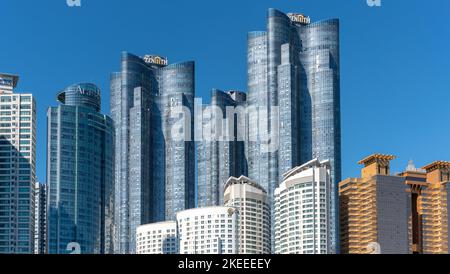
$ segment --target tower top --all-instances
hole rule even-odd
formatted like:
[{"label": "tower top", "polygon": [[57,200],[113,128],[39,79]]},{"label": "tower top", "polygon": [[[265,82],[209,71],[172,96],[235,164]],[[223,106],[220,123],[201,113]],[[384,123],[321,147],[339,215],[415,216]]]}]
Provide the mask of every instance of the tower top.
[{"label": "tower top", "polygon": [[11,74],[4,73],[0,73],[0,93],[12,93],[14,88],[16,87],[19,79],[19,76]]},{"label": "tower top", "polygon": [[267,192],[264,188],[254,181],[247,177],[243,175],[238,178],[234,177],[235,176],[230,177],[225,184],[224,188],[225,190],[229,187],[233,185],[241,185],[246,184],[250,186],[252,186],[260,190],[264,193],[267,194]]},{"label": "tower top", "polygon": [[360,161],[358,163],[364,165],[364,168],[362,170],[362,178],[368,178],[377,175],[383,175],[387,176],[390,175],[390,161],[396,158],[396,157],[392,155],[378,154],[374,154],[367,157]]},{"label": "tower top", "polygon": [[368,166],[374,163],[379,162],[389,162],[395,159],[396,157],[392,155],[380,154],[373,154],[365,158],[358,162],[358,164]]},{"label": "tower top", "polygon": [[68,87],[62,91],[57,95],[57,101],[65,105],[76,106],[80,106],[89,107],[94,109],[99,113],[101,106],[101,99],[100,90],[95,84],[87,83],[81,83],[79,84],[75,84]]},{"label": "tower top", "polygon": [[283,174],[283,180],[286,180],[291,177],[299,173],[314,167],[330,167],[330,160],[327,160],[321,161],[317,158],[297,167],[295,167],[292,169]]},{"label": "tower top", "polygon": [[448,184],[450,181],[450,162],[444,161],[436,161],[422,168],[426,170],[427,176],[427,182],[435,186],[439,187],[443,184]]},{"label": "tower top", "polygon": [[427,173],[431,172],[435,170],[448,169],[450,169],[450,162],[444,161],[436,161],[432,163],[422,168],[427,171]]},{"label": "tower top", "polygon": [[413,161],[414,160],[409,160],[408,163],[406,170],[407,171],[413,171],[417,170]]}]

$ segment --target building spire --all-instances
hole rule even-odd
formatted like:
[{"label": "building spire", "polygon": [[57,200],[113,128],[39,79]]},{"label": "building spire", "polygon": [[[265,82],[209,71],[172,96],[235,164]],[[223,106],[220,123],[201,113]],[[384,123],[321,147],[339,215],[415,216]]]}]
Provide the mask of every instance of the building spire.
[{"label": "building spire", "polygon": [[406,170],[407,171],[416,171],[417,169],[415,165],[413,160],[409,160],[408,163]]}]

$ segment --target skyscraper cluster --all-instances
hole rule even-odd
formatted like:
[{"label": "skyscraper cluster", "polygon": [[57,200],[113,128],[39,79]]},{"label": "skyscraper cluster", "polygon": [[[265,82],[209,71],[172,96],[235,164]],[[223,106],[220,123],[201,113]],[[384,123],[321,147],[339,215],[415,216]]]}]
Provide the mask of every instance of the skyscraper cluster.
[{"label": "skyscraper cluster", "polygon": [[270,254],[271,250],[270,233],[270,210],[267,193],[262,187],[245,176],[238,178],[232,177],[227,181],[224,191],[224,204],[220,206],[208,206],[185,210],[177,213],[176,221],[150,224],[140,226],[137,230],[137,254]]},{"label": "skyscraper cluster", "polygon": [[47,109],[47,176],[45,184],[36,184],[36,105],[32,95],[14,93],[19,76],[0,73],[0,253],[101,254],[265,254],[400,253],[449,253],[448,223],[450,163],[436,162],[418,170],[411,164],[403,174],[391,175],[389,163],[394,156],[375,154],[360,161],[364,166],[361,178],[341,180],[340,63],[339,19],[313,22],[305,15],[269,9],[267,16],[267,30],[248,33],[247,50],[247,91],[212,89],[211,104],[197,104],[195,84],[195,63],[191,61],[171,64],[167,58],[156,55],[140,56],[122,52],[119,70],[110,76],[110,116],[101,113],[101,90],[93,83],[73,84],[56,94],[58,105]]},{"label": "skyscraper cluster", "polygon": [[[301,166],[314,158],[318,165],[327,163],[327,182],[320,182],[308,177],[311,185],[325,183],[320,199],[309,205],[326,207],[317,220],[328,219],[316,232],[326,234],[324,242],[326,252],[335,252],[336,184],[340,179],[339,20],[329,20],[313,23],[303,14],[286,14],[270,8],[267,18],[267,31],[248,34],[248,92],[212,90],[211,105],[195,105],[195,65],[193,61],[170,64],[167,58],[156,55],[137,56],[123,51],[119,71],[111,74],[110,99],[111,116],[101,115],[101,91],[92,83],[73,84],[56,95],[60,106],[48,108],[47,184],[35,188],[34,170],[30,170],[28,203],[30,231],[22,239],[29,240],[29,252],[35,243],[44,247],[46,253],[141,253],[147,247],[142,247],[144,230],[154,224],[158,227],[171,225],[171,235],[175,221],[177,243],[161,249],[171,252],[175,247],[179,252],[256,253],[272,253],[275,248],[276,222],[284,223],[284,191],[292,191],[288,182],[275,198],[275,189],[286,179],[282,175],[291,170],[316,170],[315,166]],[[17,149],[21,149],[33,156],[34,146],[26,147],[23,139]],[[17,82],[17,76],[5,76],[3,81],[13,87]],[[301,227],[294,224],[285,233],[302,234]],[[40,225],[35,222],[35,208],[46,222]],[[287,249],[290,253],[300,253],[294,246]],[[35,229],[39,234],[44,228],[46,235],[33,235]],[[186,232],[186,228],[199,230],[192,234]],[[34,169],[34,158],[26,162]],[[308,237],[316,237],[315,231]]]},{"label": "skyscraper cluster", "polygon": [[[184,227],[178,223],[178,234],[181,252],[201,253],[206,251],[216,253],[227,252],[252,253],[335,253],[337,249],[337,184],[341,177],[340,119],[339,24],[337,19],[311,23],[310,18],[300,14],[286,14],[271,8],[268,12],[267,31],[249,33],[248,38],[248,92],[212,90],[211,105],[201,105],[202,139],[197,142],[197,208],[193,211],[183,211],[184,218],[198,220],[197,214],[203,210],[224,210],[223,206],[231,206],[237,209],[236,213],[240,229],[222,234],[227,239],[232,236],[233,242],[239,239],[236,249],[219,249],[220,242],[205,241],[216,249],[196,249],[204,243],[202,238],[189,237],[187,242]],[[303,194],[295,196],[303,208],[310,207],[312,211],[306,214],[301,210],[294,211],[297,220],[304,216],[305,220],[292,222],[286,209],[297,210],[288,205],[292,197],[286,198],[285,192],[291,190],[290,183],[284,183],[277,196],[275,189],[286,179],[283,175],[297,167],[307,172],[320,170],[321,179],[305,175],[304,183],[307,191],[313,191],[312,195],[317,195],[317,200],[306,199]],[[201,222],[189,228],[194,234],[203,235],[205,227]],[[233,202],[229,196],[240,191],[243,196]],[[233,182],[246,181],[238,190]],[[261,194],[249,193],[251,187],[258,189]],[[292,242],[285,243],[285,237],[289,237]],[[251,204],[255,205],[255,209],[248,209]],[[292,195],[297,194],[298,190],[292,190]],[[263,195],[263,200],[254,198]],[[307,227],[310,234],[304,234]],[[316,159],[305,166],[311,159]],[[276,249],[277,242],[281,247]]]}]

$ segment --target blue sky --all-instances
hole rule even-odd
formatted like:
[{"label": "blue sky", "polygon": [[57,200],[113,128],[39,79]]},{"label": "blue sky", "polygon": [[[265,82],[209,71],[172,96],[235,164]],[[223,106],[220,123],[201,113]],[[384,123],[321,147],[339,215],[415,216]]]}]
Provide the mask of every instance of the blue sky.
[{"label": "blue sky", "polygon": [[402,171],[410,158],[420,167],[434,160],[450,160],[450,133],[448,105],[450,101],[450,20],[448,16],[450,0],[383,0],[380,8],[369,8],[364,0],[190,0],[82,0],[81,8],[69,8],[64,0],[2,0],[0,6],[2,17],[2,39],[0,45],[0,71],[18,74],[21,78],[18,88],[18,92],[32,92],[36,97],[38,108],[38,141],[37,174],[40,181],[45,181],[46,155],[46,111],[48,106],[56,105],[55,97],[58,91],[73,83],[93,82],[102,89],[103,111],[109,114],[109,74],[120,69],[120,53],[125,50],[140,55],[151,53],[167,56],[170,62],[196,60],[196,93],[208,102],[211,88],[246,90],[246,36],[248,31],[265,30],[267,9],[271,7],[287,12],[300,12],[311,16],[313,21],[329,18],[341,18],[341,78],[343,154],[343,177],[359,175],[358,159],[375,152],[395,154],[399,157],[393,164],[393,171]]}]

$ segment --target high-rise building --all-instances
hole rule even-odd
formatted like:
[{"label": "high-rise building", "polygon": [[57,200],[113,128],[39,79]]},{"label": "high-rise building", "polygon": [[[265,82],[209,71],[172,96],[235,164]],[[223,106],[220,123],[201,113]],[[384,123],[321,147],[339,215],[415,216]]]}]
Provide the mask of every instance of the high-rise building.
[{"label": "high-rise building", "polygon": [[275,253],[280,254],[329,254],[334,252],[331,240],[331,223],[330,219],[331,211],[331,166],[329,160],[321,161],[315,159],[301,166],[295,168],[284,174],[284,180],[281,184],[275,191]]},{"label": "high-rise building", "polygon": [[[390,163],[395,157],[390,155],[374,154],[358,162],[364,165],[361,178],[350,178],[343,181],[339,184],[340,205],[341,247],[341,253],[360,254],[378,252],[385,254],[410,254],[409,236],[408,232],[410,212],[410,196],[406,190],[405,177],[390,175]],[[406,178],[417,182],[417,178]],[[372,249],[379,246],[378,251]]]},{"label": "high-rise building", "polygon": [[423,249],[423,253],[428,254],[448,254],[450,250],[450,239],[449,235],[450,223],[449,216],[450,204],[450,162],[438,161],[424,167],[427,173],[427,188],[422,191],[421,204],[422,213]]},{"label": "high-rise building", "polygon": [[212,92],[211,105],[208,112],[204,107],[203,128],[203,139],[197,144],[198,168],[198,189],[197,193],[198,207],[218,206],[223,205],[223,196],[225,184],[230,177],[238,177],[247,173],[247,167],[245,153],[245,132],[238,132],[245,129],[246,94],[238,91],[231,91],[225,92],[215,89]]},{"label": "high-rise building", "polygon": [[115,146],[116,150],[115,177],[115,253],[135,253],[136,230],[139,225],[167,220],[175,220],[176,212],[195,207],[195,143],[187,139],[181,140],[172,136],[174,128],[178,128],[180,122],[178,108],[184,107],[190,111],[190,119],[184,119],[184,133],[193,131],[193,111],[195,91],[194,62],[188,62],[169,65],[167,59],[148,55],[143,58],[124,52],[122,56],[120,72],[111,74],[111,112],[115,127]]},{"label": "high-rise building", "polygon": [[225,206],[233,207],[238,210],[239,220],[238,224],[239,244],[239,254],[271,254],[271,229],[270,208],[268,201],[267,192],[261,186],[244,176],[238,178],[230,177],[225,186],[224,197],[224,202]]},{"label": "high-rise building", "polygon": [[[251,32],[248,37],[248,106],[259,110],[258,115],[250,113],[249,122],[253,126],[249,128],[249,140],[247,144],[248,176],[259,183],[268,191],[269,197],[273,197],[274,190],[282,180],[285,172],[314,158],[321,160],[330,160],[332,185],[331,233],[333,249],[337,248],[338,236],[337,231],[338,219],[337,184],[341,178],[341,135],[340,112],[340,65],[339,20],[333,19],[311,23],[310,18],[300,14],[287,14],[271,8],[268,12],[267,32]],[[265,128],[271,138],[263,138]]]},{"label": "high-rise building", "polygon": [[34,253],[35,205],[34,200],[36,176],[36,104],[32,94],[22,94],[14,93],[19,77],[15,75],[0,73],[0,80],[0,202],[0,254],[29,254]]},{"label": "high-rise building", "polygon": [[421,169],[416,168],[413,161],[409,161],[408,165],[405,171],[397,175],[403,177],[405,184],[405,190],[408,194],[409,206],[408,210],[409,212],[408,226],[409,248],[410,248],[409,253],[418,254],[423,253],[423,248],[422,241],[423,237],[421,209],[420,198],[423,190],[427,185],[426,180],[427,178],[426,171]]},{"label": "high-rise building", "polygon": [[405,178],[406,183],[409,187],[408,191],[411,193],[411,200],[410,235],[411,253],[438,254],[448,254],[450,245],[449,235],[450,179],[450,162],[436,161],[426,166],[421,170],[412,171],[408,170],[400,175]]},{"label": "high-rise building", "polygon": [[192,209],[180,212],[177,215],[178,233],[180,244],[179,248],[180,254],[238,254],[239,249],[238,224],[238,210],[233,207],[221,206],[223,207],[211,207]]},{"label": "high-rise building", "polygon": [[437,161],[430,164],[421,169],[415,168],[414,163],[410,161],[405,171],[395,175],[390,175],[389,161],[395,158],[389,155],[375,154],[359,162],[365,165],[362,174],[362,178],[348,179],[340,183],[341,225],[341,232],[342,242],[341,249],[343,253],[371,253],[373,246],[368,246],[373,243],[379,246],[379,253],[447,254],[450,246],[448,235],[449,231],[449,214],[450,162]]},{"label": "high-rise building", "polygon": [[47,228],[46,226],[47,222],[47,184],[42,184],[37,181],[35,188],[35,254],[46,254]]},{"label": "high-rise building", "polygon": [[139,226],[137,229],[136,242],[136,254],[179,254],[179,242],[177,234],[177,223],[174,221],[167,221]]},{"label": "high-rise building", "polygon": [[61,104],[56,107],[50,107],[47,112],[48,126],[47,178],[48,188],[48,253],[53,254],[71,253],[72,243],[79,246],[81,253],[86,254],[112,253],[112,246],[111,241],[112,235],[114,160],[113,122],[109,117],[100,113],[101,101],[100,91],[94,84],[77,84],[68,87],[57,95],[57,99]]}]

